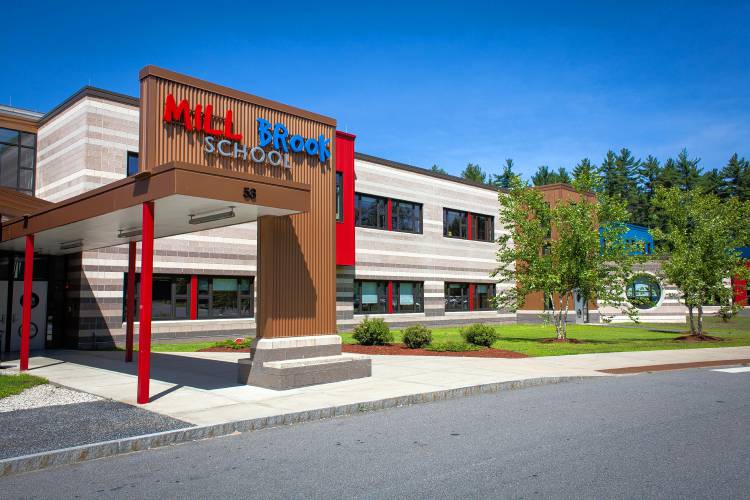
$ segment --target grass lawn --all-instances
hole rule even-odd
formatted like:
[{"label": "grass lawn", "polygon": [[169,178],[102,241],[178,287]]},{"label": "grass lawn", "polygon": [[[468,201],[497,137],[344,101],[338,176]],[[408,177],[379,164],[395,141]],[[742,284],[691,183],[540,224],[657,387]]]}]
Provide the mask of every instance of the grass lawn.
[{"label": "grass lawn", "polygon": [[44,378],[26,374],[19,374],[17,375],[0,375],[0,399],[21,393],[25,389],[48,383],[48,381]]},{"label": "grass lawn", "polygon": [[[543,339],[554,338],[554,327],[534,324],[518,324],[496,325],[501,338],[491,347],[514,351],[533,356],[546,356],[590,353],[719,347],[743,346],[750,345],[750,317],[738,317],[727,323],[715,318],[708,318],[705,323],[705,331],[725,339],[724,341],[695,343],[674,342],[673,339],[688,329],[687,325],[671,324],[645,325],[569,325],[568,336],[585,342],[580,344],[543,343]],[[433,342],[462,341],[458,326],[432,329]],[[351,333],[341,333],[343,343],[356,344]],[[395,342],[401,342],[401,331],[394,330]]]}]

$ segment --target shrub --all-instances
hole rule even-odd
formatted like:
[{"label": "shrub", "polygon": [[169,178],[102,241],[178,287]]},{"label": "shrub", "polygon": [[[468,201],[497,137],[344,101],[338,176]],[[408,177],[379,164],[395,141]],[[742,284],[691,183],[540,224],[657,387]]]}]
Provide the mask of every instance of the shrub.
[{"label": "shrub", "polygon": [[353,337],[360,345],[385,345],[393,341],[393,336],[388,326],[383,319],[377,318],[373,319],[365,318],[353,329]]},{"label": "shrub", "polygon": [[431,343],[432,339],[432,335],[431,330],[420,324],[415,324],[417,325],[410,326],[403,331],[403,343],[411,349],[421,348]]},{"label": "shrub", "polygon": [[474,324],[461,330],[461,335],[468,343],[480,346],[490,347],[499,338],[498,334],[494,328],[488,325],[482,324]]},{"label": "shrub", "polygon": [[425,348],[428,350],[438,352],[458,352],[475,351],[480,350],[480,347],[473,345],[461,342],[452,341],[443,342],[433,343]]},{"label": "shrub", "polygon": [[237,350],[245,349],[246,348],[250,348],[253,340],[252,338],[239,338],[235,339],[229,339],[222,341],[215,342],[212,347],[220,347],[229,348]]}]

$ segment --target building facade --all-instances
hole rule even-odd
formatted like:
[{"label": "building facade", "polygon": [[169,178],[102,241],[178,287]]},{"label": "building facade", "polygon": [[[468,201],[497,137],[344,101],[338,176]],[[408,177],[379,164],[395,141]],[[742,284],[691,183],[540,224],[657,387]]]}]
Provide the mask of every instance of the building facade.
[{"label": "building facade", "polygon": [[[497,221],[499,191],[494,187],[356,152],[356,136],[336,133],[336,323],[339,330],[349,330],[365,316],[383,318],[395,327],[418,323],[434,326],[538,320],[546,312],[544,296],[531,297],[518,313],[495,310],[490,299],[502,288],[514,283],[496,283],[490,276],[495,266],[496,238],[506,230]],[[140,99],[87,86],[44,115],[0,106],[0,206],[3,220],[26,215],[49,204],[76,197],[140,172]],[[157,239],[154,250],[152,337],[158,340],[235,337],[253,335],[258,304],[258,222],[254,222]],[[33,348],[54,347],[95,348],[125,341],[125,307],[128,246],[124,244],[61,256],[45,256],[42,248],[34,266]],[[19,300],[25,259],[21,252],[0,251],[0,329],[4,332],[2,350],[16,350],[20,318]],[[651,321],[684,320],[685,311],[669,286],[660,285],[656,264],[645,264],[632,288],[633,297],[648,294],[654,304],[642,313]],[[618,311],[598,311],[596,305],[581,298],[574,321],[597,323],[604,317],[618,321],[625,319]],[[567,199],[573,191],[567,186],[555,185],[542,188],[550,202]]]}]

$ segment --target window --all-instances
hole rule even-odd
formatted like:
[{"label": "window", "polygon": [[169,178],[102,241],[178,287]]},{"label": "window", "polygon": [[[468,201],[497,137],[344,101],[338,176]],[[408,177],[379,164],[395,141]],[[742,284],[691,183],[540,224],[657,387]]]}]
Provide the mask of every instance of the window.
[{"label": "window", "polygon": [[0,128],[0,185],[20,191],[30,195],[34,194],[36,143],[36,134],[4,128]]},{"label": "window", "polygon": [[552,300],[552,296],[553,295],[548,292],[544,292],[543,302],[544,302],[543,306],[543,310],[546,311],[553,311],[554,309],[553,303]]},{"label": "window", "polygon": [[136,175],[139,171],[139,167],[138,163],[139,157],[139,153],[127,151],[127,163],[126,168],[127,172],[127,176],[132,176]]},{"label": "window", "polygon": [[445,311],[469,311],[469,284],[465,283],[445,283],[445,289],[444,293],[445,297]]},{"label": "window", "polygon": [[472,240],[483,241],[494,241],[494,218],[490,216],[478,214],[471,214],[472,220]]},{"label": "window", "polygon": [[393,282],[393,298],[392,302],[393,312],[423,312],[423,283],[419,282]]},{"label": "window", "polygon": [[355,225],[361,227],[365,227],[383,229],[387,229],[387,199],[382,197],[375,196],[356,193],[355,198]]},{"label": "window", "polygon": [[476,284],[474,294],[474,310],[493,310],[494,308],[491,301],[495,294],[495,284]]},{"label": "window", "polygon": [[391,209],[392,215],[392,230],[397,231],[417,233],[422,233],[422,204],[409,202],[398,200],[392,200],[392,205]]},{"label": "window", "polygon": [[444,209],[444,236],[454,238],[468,239],[468,212],[460,211],[449,209]]},{"label": "window", "polygon": [[387,282],[383,281],[369,281],[355,280],[354,285],[353,303],[354,307],[354,313],[362,314],[365,313],[387,313]]},{"label": "window", "polygon": [[253,317],[254,312],[253,305],[253,278],[228,277],[198,277],[198,319],[238,318]]},{"label": "window", "polygon": [[631,304],[640,309],[649,309],[653,308],[657,305],[661,298],[662,291],[659,283],[654,276],[646,274],[640,274],[632,278],[626,285],[626,295]]},{"label": "window", "polygon": [[336,221],[339,222],[343,221],[343,173],[339,172],[336,172]]},{"label": "window", "polygon": [[[156,321],[163,320],[185,320],[189,318],[189,288],[190,276],[161,275],[155,274],[152,279],[152,319]],[[135,310],[139,311],[140,301],[140,273],[136,277],[135,300]],[[124,291],[123,306],[125,306],[127,295],[127,275],[126,273]]]}]

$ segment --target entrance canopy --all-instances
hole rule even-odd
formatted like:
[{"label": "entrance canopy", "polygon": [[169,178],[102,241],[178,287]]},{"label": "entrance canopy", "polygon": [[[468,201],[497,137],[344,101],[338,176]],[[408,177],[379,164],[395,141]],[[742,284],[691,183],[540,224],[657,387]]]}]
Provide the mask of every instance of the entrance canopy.
[{"label": "entrance canopy", "polygon": [[154,202],[156,217],[154,221],[154,238],[160,238],[254,221],[263,216],[279,216],[307,212],[310,208],[310,185],[282,179],[211,168],[186,163],[172,162],[66,200],[46,206],[31,213],[2,223],[0,250],[24,251],[25,235],[35,235],[34,252],[52,255],[61,255],[124,244],[128,242],[141,240],[143,202]]}]

